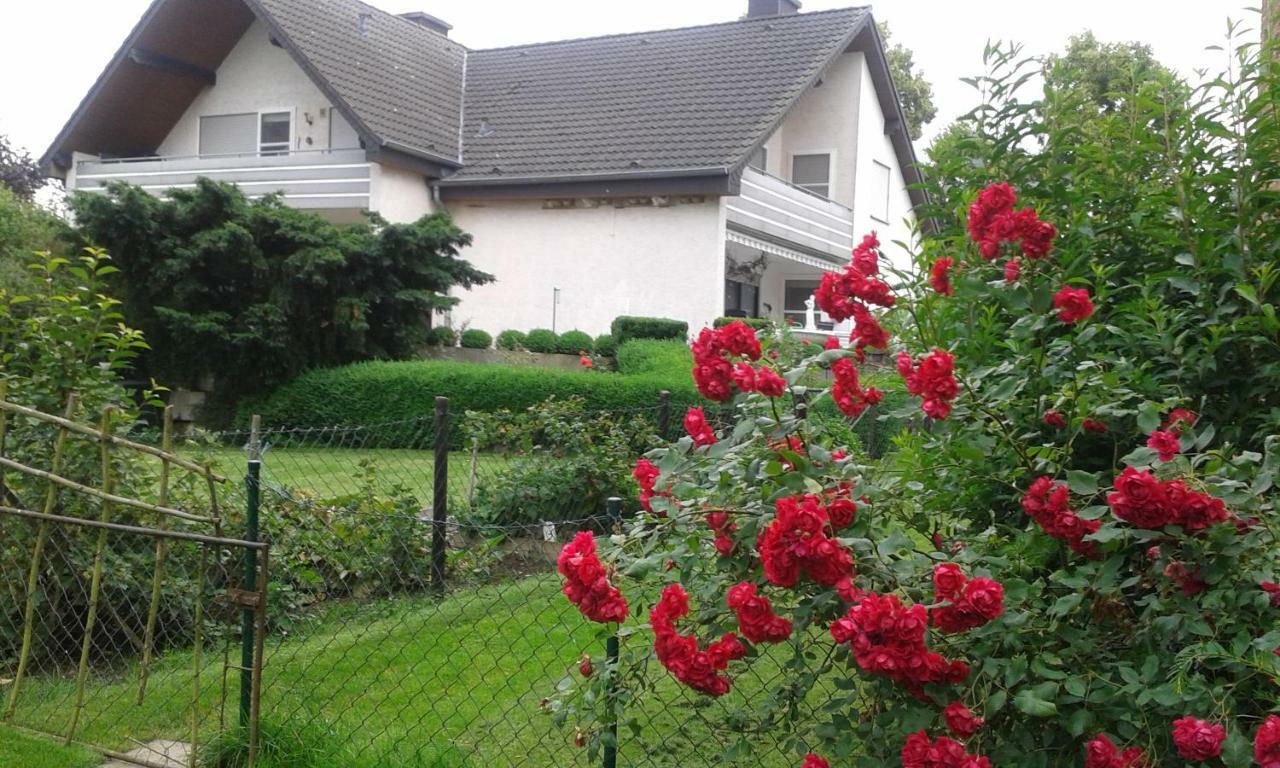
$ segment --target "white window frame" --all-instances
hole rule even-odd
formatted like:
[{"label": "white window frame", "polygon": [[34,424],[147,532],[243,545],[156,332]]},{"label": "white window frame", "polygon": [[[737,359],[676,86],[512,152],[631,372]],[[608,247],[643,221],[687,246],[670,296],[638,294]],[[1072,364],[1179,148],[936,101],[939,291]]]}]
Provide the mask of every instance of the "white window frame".
[{"label": "white window frame", "polygon": [[[787,181],[794,186],[798,187],[824,199],[834,200],[833,194],[836,188],[837,150],[833,149],[809,149],[790,153],[788,157],[787,176]],[[816,155],[828,155],[828,170],[827,195],[821,195],[796,182],[794,178],[794,159],[799,156],[813,156]]]},{"label": "white window frame", "polygon": [[[814,291],[821,281],[821,277],[794,275],[787,275],[782,277],[782,291],[781,312],[784,324],[789,323],[788,314],[799,314],[801,318],[798,327],[803,327],[803,320],[806,309],[802,303],[799,309],[789,309],[786,304],[786,299],[788,288],[797,283],[814,283]],[[819,308],[815,306],[815,323],[819,331],[831,331],[835,326],[835,322]]]},{"label": "white window frame", "polygon": [[[296,113],[296,107],[278,107],[280,108],[260,109],[257,113],[257,156],[289,155],[293,152],[295,143]],[[289,119],[289,138],[283,152],[276,150],[263,151],[263,139],[262,135],[263,119],[264,115],[274,115],[276,114],[287,114]]]},{"label": "white window frame", "polygon": [[873,169],[878,173],[882,168],[885,172],[884,200],[876,201],[879,207],[873,204],[873,211],[869,214],[872,219],[888,226],[891,208],[891,200],[893,184],[893,167],[878,160],[872,160]]}]

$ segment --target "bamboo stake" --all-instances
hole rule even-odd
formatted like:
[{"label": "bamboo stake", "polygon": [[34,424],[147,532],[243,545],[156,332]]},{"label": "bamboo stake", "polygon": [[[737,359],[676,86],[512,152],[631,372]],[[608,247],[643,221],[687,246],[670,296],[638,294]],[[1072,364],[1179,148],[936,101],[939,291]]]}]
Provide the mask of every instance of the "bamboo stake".
[{"label": "bamboo stake", "polygon": [[[24,615],[23,637],[18,664],[5,711],[5,720],[11,720],[15,714],[18,697],[29,660],[33,637],[35,600],[39,574],[45,546],[49,535],[49,520],[40,520],[28,574]],[[61,426],[55,440],[51,468],[55,472],[60,471],[66,439],[69,431],[66,426]],[[52,482],[48,482],[43,514],[51,515],[58,497],[58,486]],[[74,392],[68,396],[65,414],[68,422],[74,415],[79,398]]]},{"label": "bamboo stake", "polygon": [[0,456],[0,467],[7,467],[28,475],[42,479],[80,493],[110,502],[114,505],[127,506],[161,515],[167,515],[189,521],[203,523],[212,523],[214,519],[170,508],[158,506],[137,500],[106,493],[100,489],[87,486],[59,476],[54,473],[30,467]]},{"label": "bamboo stake", "polygon": [[[57,425],[70,431],[98,438],[99,434],[95,428],[77,423],[67,418],[61,418],[13,403],[0,401],[0,409]],[[152,446],[113,435],[109,439],[113,444],[161,458],[165,458],[175,465],[192,472],[202,474],[206,471],[207,467],[175,454],[164,455],[162,451]],[[220,483],[228,482],[225,477],[214,474],[215,480]]]},{"label": "bamboo stake", "polygon": [[[144,703],[153,648],[160,599],[164,565],[167,554],[167,540],[158,536],[155,542],[155,559],[148,615],[145,628],[137,703],[139,707]],[[162,451],[169,455],[172,443],[173,405],[165,406],[163,414],[162,441]],[[168,505],[170,474],[170,464],[167,458],[162,458],[158,504],[163,507]],[[167,519],[161,516],[158,524],[162,530],[167,529]]]},{"label": "bamboo stake", "polygon": [[[72,743],[83,708],[93,631],[95,627],[100,596],[103,566],[108,535],[108,530],[104,528],[99,530],[92,571],[88,612],[86,617],[76,682],[76,699],[66,737],[66,744]],[[100,449],[103,496],[100,518],[103,523],[109,523],[112,506],[111,498],[115,485],[110,438],[113,407],[107,407],[103,412],[100,429],[101,435]]]}]

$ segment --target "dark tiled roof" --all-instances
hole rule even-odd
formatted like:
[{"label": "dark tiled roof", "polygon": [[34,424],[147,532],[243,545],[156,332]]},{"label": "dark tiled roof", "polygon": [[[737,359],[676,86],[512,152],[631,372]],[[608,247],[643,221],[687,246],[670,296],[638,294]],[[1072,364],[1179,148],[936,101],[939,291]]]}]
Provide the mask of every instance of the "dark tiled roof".
[{"label": "dark tiled roof", "polygon": [[426,155],[456,164],[459,159],[459,115],[461,109],[465,48],[453,41],[412,22],[377,9],[358,0],[250,0],[264,10],[272,27],[293,47],[325,85],[348,106],[358,122],[381,143],[415,154]]},{"label": "dark tiled roof", "polygon": [[735,167],[768,132],[834,55],[845,48],[870,17],[865,7],[759,18],[706,26],[475,51],[468,54],[463,128],[464,168],[444,183],[555,178],[701,169],[714,170]]}]

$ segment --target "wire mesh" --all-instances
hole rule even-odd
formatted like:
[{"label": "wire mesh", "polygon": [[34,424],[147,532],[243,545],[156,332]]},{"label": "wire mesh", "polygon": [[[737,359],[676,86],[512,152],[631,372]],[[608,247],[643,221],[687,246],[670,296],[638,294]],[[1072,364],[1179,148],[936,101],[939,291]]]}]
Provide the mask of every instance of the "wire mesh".
[{"label": "wire mesh", "polygon": [[[607,530],[604,498],[621,495],[626,510],[636,509],[629,468],[644,447],[680,435],[684,405],[668,402],[641,409],[536,413],[535,425],[514,427],[490,414],[450,414],[447,466],[446,568],[443,585],[432,578],[432,542],[436,513],[436,423],[432,416],[373,425],[192,434],[180,451],[232,480],[220,492],[226,535],[240,535],[244,524],[246,447],[256,439],[262,447],[260,529],[271,550],[261,714],[264,755],[310,752],[320,765],[401,766],[583,766],[599,764],[599,757],[575,746],[573,724],[558,727],[544,702],[573,671],[583,653],[604,654],[604,638],[562,595],[554,561],[561,546],[581,529]],[[191,543],[177,543],[169,550],[162,629],[145,702],[137,706],[138,633],[154,555],[152,540],[114,536],[107,579],[117,608],[93,637],[93,674],[80,731],[87,741],[117,750],[190,737],[194,681],[201,681],[196,717],[209,766],[242,766],[233,738],[218,740],[235,722],[236,676],[225,667],[236,655],[239,612],[219,597],[234,580],[241,554],[227,547],[205,552]],[[741,669],[731,694],[712,701],[680,686],[656,663],[648,671],[654,690],[629,707],[631,727],[620,733],[619,766],[797,765],[797,734],[751,715],[762,696],[782,701],[798,664],[780,649]],[[86,536],[53,546],[41,618],[48,634],[17,724],[59,734],[68,704],[68,664],[86,594]],[[11,581],[29,547],[30,526],[0,519],[0,561],[6,594],[17,596]],[[206,640],[202,658],[194,658],[191,621],[199,605]],[[820,686],[790,705],[818,711],[824,689]],[[652,642],[646,632],[621,638],[624,651]],[[0,634],[13,630],[13,614],[0,616]]]}]

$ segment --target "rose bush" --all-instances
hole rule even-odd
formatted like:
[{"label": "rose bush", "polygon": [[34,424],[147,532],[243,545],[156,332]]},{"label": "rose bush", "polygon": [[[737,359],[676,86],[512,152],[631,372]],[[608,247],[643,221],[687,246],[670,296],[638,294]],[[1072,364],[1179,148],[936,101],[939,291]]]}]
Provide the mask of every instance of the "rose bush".
[{"label": "rose bush", "polygon": [[[1234,422],[1217,386],[1197,387],[1201,375],[1154,371],[1151,350],[1164,348],[1164,318],[1176,318],[1183,346],[1204,333],[1206,346],[1230,337],[1232,357],[1255,345],[1252,371],[1275,356],[1276,333],[1259,331],[1274,314],[1275,281],[1247,271],[1254,307],[1229,309],[1251,318],[1254,336],[1195,325],[1200,297],[1152,292],[1148,275],[1117,262],[1096,236],[1108,212],[1059,219],[1019,187],[999,180],[968,191],[950,187],[937,230],[924,238],[911,274],[886,274],[874,237],[863,240],[846,269],[824,280],[816,298],[827,315],[856,319],[846,344],[810,354],[784,370],[769,364],[771,338],[749,338],[745,324],[704,331],[695,343],[695,377],[706,396],[732,402],[739,419],[732,428],[709,436],[696,413],[688,420],[691,436],[649,452],[636,465],[648,511],[616,529],[604,551],[636,619],[621,629],[625,652],[588,680],[566,685],[551,706],[598,745],[612,737],[604,723],[628,720],[626,704],[655,685],[642,669],[654,654],[676,679],[703,695],[724,697],[752,665],[768,663],[783,671],[778,683],[717,726],[743,737],[771,729],[804,766],[1171,766],[1209,760],[1231,766],[1280,764],[1280,586],[1280,523],[1273,485],[1280,467],[1280,436],[1256,430],[1275,422],[1267,413]],[[805,409],[830,397],[850,416],[912,418],[918,426],[897,437],[897,450],[872,463],[851,456],[824,425],[804,418]],[[882,415],[878,397],[858,387],[857,365],[866,346],[893,351],[911,403]],[[1219,248],[1276,253],[1274,224],[1252,222],[1248,242],[1230,241]],[[1239,195],[1212,203],[1243,206]]]}]

